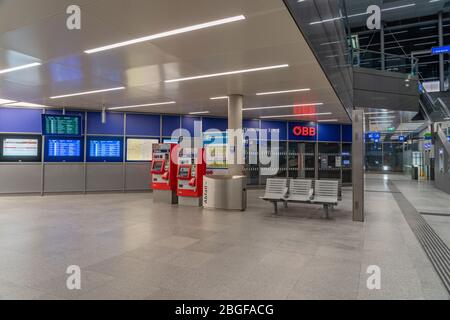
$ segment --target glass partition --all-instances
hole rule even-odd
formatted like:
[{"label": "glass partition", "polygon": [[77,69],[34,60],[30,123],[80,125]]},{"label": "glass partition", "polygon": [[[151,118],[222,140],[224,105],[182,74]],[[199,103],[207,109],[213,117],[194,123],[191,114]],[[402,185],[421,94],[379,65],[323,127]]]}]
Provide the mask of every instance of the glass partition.
[{"label": "glass partition", "polygon": [[290,142],[289,145],[288,168],[289,172],[288,174],[290,178],[302,178],[315,179],[315,170],[316,144],[314,143],[298,142]]},{"label": "glass partition", "polygon": [[342,156],[339,143],[319,143],[318,168],[319,175],[319,179],[341,179]]}]

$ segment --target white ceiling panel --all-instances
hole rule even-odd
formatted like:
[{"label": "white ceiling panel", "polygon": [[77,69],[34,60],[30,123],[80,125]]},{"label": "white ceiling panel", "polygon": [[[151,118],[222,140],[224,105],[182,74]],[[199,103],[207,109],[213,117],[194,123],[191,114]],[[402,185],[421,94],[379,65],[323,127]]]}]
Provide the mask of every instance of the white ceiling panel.
[{"label": "white ceiling panel", "polygon": [[[112,0],[78,1],[82,11],[82,30],[70,30],[66,28],[66,8],[72,1],[54,0],[0,0],[0,70],[36,61],[41,62],[41,66],[0,75],[0,99],[17,100],[76,109],[100,110],[102,106],[113,107],[172,101],[177,104],[129,109],[129,111],[184,114],[196,111],[210,111],[212,115],[223,116],[227,114],[226,101],[210,101],[211,97],[232,94],[243,94],[246,108],[324,102],[317,110],[333,113],[327,118],[336,118],[341,122],[349,122],[349,118],[321,68],[285,6],[282,0],[229,0],[225,1],[213,0]],[[237,15],[244,15],[247,19],[222,25],[87,55],[84,50]],[[165,81],[179,78],[269,66],[289,63],[288,68],[171,83]],[[292,108],[246,111],[244,116],[254,118],[262,116],[287,115],[310,109]],[[51,96],[110,88],[124,86],[125,90],[49,100]],[[263,96],[255,96],[259,92],[300,89],[311,88],[309,92]]]}]

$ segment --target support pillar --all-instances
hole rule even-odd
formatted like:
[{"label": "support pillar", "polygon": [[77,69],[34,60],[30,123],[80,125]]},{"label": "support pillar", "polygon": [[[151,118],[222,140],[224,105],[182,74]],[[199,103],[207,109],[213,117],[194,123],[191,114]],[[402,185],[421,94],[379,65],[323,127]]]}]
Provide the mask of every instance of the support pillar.
[{"label": "support pillar", "polygon": [[[244,155],[239,150],[243,152],[244,143],[242,134],[237,134],[239,135],[228,136],[228,150],[227,155],[233,158],[229,161],[228,171],[230,175],[244,175],[244,164],[242,160],[240,155]],[[228,101],[228,130],[240,130],[242,133],[243,121],[243,95],[230,95]],[[234,138],[234,143],[230,144],[230,138]]]},{"label": "support pillar", "polygon": [[[444,60],[444,54],[439,54],[439,70],[440,88],[440,92],[445,91],[445,87]],[[438,15],[438,31],[439,45],[440,47],[444,45],[443,26],[443,19],[442,10]]]},{"label": "support pillar", "polygon": [[354,109],[352,113],[352,134],[353,138],[352,149],[352,173],[353,195],[353,221],[364,222],[364,151],[364,113],[362,109]]},{"label": "support pillar", "polygon": [[381,61],[381,70],[384,71],[385,69],[385,35],[384,24],[382,21],[380,31],[380,43]]}]

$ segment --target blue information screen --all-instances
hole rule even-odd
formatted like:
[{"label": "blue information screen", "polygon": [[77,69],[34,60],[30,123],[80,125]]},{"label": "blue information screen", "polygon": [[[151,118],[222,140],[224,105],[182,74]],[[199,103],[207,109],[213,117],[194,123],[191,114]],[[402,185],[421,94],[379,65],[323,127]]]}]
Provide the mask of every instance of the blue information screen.
[{"label": "blue information screen", "polygon": [[83,138],[73,137],[61,138],[63,137],[45,137],[45,154],[44,154],[46,162],[84,162],[84,143]]},{"label": "blue information screen", "polygon": [[89,146],[89,156],[95,158],[121,158],[121,140],[91,140]]},{"label": "blue information screen", "polygon": [[47,143],[48,143],[48,156],[53,157],[79,157],[81,154],[81,140],[59,139],[49,139]]}]

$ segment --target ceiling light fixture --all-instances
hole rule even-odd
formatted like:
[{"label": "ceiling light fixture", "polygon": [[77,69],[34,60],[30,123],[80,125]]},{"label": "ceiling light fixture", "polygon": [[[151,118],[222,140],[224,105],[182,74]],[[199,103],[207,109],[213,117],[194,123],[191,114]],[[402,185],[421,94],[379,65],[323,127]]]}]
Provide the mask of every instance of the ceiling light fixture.
[{"label": "ceiling light fixture", "polygon": [[147,107],[158,106],[174,104],[177,103],[174,101],[171,101],[167,102],[153,103],[147,104],[131,105],[127,106],[113,107],[108,108],[108,110],[114,110],[127,109],[134,108]]},{"label": "ceiling light fixture", "polygon": [[365,112],[364,115],[368,115],[383,114],[389,114],[396,113],[396,111],[380,111],[376,112]]},{"label": "ceiling light fixture", "polygon": [[121,47],[135,44],[176,35],[207,28],[221,25],[238,21],[244,20],[247,18],[243,15],[239,15],[231,17],[213,21],[186,27],[160,33],[146,36],[126,41],[104,46],[92,49],[86,50],[83,52],[90,54],[108,50]]},{"label": "ceiling light fixture", "polygon": [[246,111],[258,110],[273,109],[285,108],[296,107],[301,107],[316,106],[320,106],[324,104],[320,102],[316,103],[301,104],[289,105],[272,106],[264,107],[260,107],[248,108],[244,108],[241,110]]},{"label": "ceiling light fixture", "polygon": [[10,103],[2,105],[2,106],[15,107],[32,108],[48,108],[49,106],[38,104],[31,103],[25,102],[13,102],[15,103]]},{"label": "ceiling light fixture", "polygon": [[395,116],[378,116],[376,117],[369,117],[369,120],[384,119],[394,119],[397,117]]},{"label": "ceiling light fixture", "polygon": [[[386,8],[381,9],[381,11],[389,11],[394,10],[401,9],[414,6],[416,5],[415,3],[411,3],[409,4],[403,5]],[[311,25],[319,24],[323,23],[330,22],[341,19],[344,17],[342,16],[334,18],[333,18],[317,21],[309,23]],[[347,18],[351,18],[366,15],[370,14],[366,12],[360,12],[362,13],[350,14],[352,15],[347,15]]]},{"label": "ceiling light fixture", "polygon": [[283,94],[287,93],[304,92],[312,90],[309,88],[303,88],[305,89],[301,89],[287,90],[281,91],[263,92],[255,94],[258,96],[268,95]]},{"label": "ceiling light fixture", "polygon": [[318,120],[318,122],[337,122],[340,120],[336,119],[327,119],[323,120]]},{"label": "ceiling light fixture", "polygon": [[209,99],[211,100],[222,100],[229,99],[229,97],[227,96],[219,96],[217,97],[213,97]]},{"label": "ceiling light fixture", "polygon": [[16,102],[17,101],[5,99],[0,99],[0,105],[8,104]]},{"label": "ceiling light fixture", "polygon": [[58,99],[67,97],[71,97],[76,96],[93,94],[105,92],[121,90],[125,89],[125,87],[114,87],[116,88],[111,88],[98,90],[82,92],[69,94],[62,95],[50,97],[50,99]]},{"label": "ceiling light fixture", "polygon": [[0,74],[8,73],[11,72],[20,70],[34,67],[39,66],[42,64],[38,62],[33,62],[35,63],[32,63],[20,66],[9,68],[1,70],[0,69]]},{"label": "ceiling light fixture", "polygon": [[286,68],[290,66],[287,64],[281,64],[283,65],[278,65],[263,67],[248,69],[238,70],[226,72],[211,74],[202,75],[189,77],[174,79],[164,81],[167,83],[171,83],[184,81],[202,79],[215,77],[231,75],[247,73],[253,72],[270,70],[275,69]]},{"label": "ceiling light fixture", "polygon": [[330,115],[333,113],[329,112],[324,112],[326,113],[321,113],[303,114],[297,114],[285,115],[267,116],[260,116],[261,119],[274,118],[278,118],[295,117],[300,117],[315,116]]},{"label": "ceiling light fixture", "polygon": [[195,115],[204,114],[208,114],[211,112],[209,111],[200,111],[196,112],[189,112],[190,115]]}]

